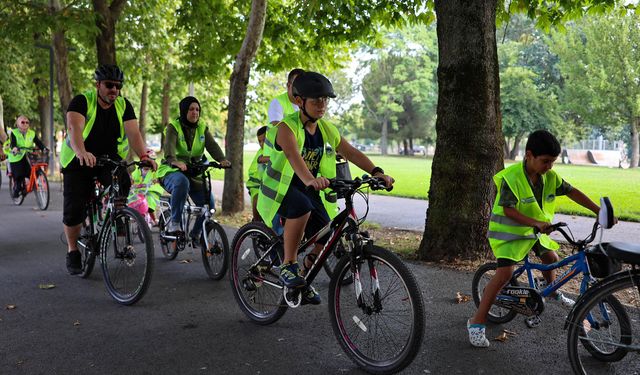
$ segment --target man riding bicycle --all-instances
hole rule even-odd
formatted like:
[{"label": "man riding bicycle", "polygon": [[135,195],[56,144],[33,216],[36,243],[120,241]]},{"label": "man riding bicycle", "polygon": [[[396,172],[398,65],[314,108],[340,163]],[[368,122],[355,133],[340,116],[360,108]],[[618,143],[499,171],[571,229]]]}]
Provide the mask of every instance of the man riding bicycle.
[{"label": "man riding bicycle", "polygon": [[[303,303],[320,304],[320,296],[300,275],[296,252],[305,231],[310,235],[315,234],[337,214],[336,194],[329,191],[319,192],[329,186],[329,179],[336,176],[336,151],[363,170],[383,179],[388,187],[395,181],[380,168],[376,167],[368,157],[348,143],[339,133],[337,127],[322,118],[327,110],[329,98],[336,98],[331,82],[321,74],[314,72],[303,72],[293,82],[293,95],[300,110],[284,117],[282,121],[267,131],[265,146],[270,148],[270,160],[263,175],[257,204],[258,210],[265,223],[272,228],[274,215],[279,214],[286,219],[284,226],[284,259],[281,268],[280,278],[288,288],[305,288],[302,295]],[[313,249],[305,258],[303,266],[306,270],[311,267],[328,238],[321,238]]]},{"label": "man riding bicycle", "polygon": [[[61,149],[60,158],[64,178],[63,185],[63,223],[68,245],[68,250],[66,263],[69,274],[78,274],[82,272],[81,257],[77,242],[85,216],[85,208],[94,188],[94,176],[98,179],[103,186],[111,185],[111,171],[109,167],[96,166],[96,157],[107,156],[112,159],[120,160],[126,158],[130,146],[140,159],[146,161],[155,171],[157,164],[148,157],[145,144],[140,132],[135,112],[131,104],[120,92],[125,76],[118,66],[109,64],[98,66],[94,75],[96,91],[88,91],[73,98],[68,107],[67,116],[68,133]],[[118,177],[122,196],[127,196],[131,184],[127,171],[122,171]]]},{"label": "man riding bicycle", "polygon": [[[171,121],[165,130],[164,157],[156,174],[162,185],[171,195],[170,205],[171,209],[171,219],[165,231],[169,234],[174,234],[182,232],[181,223],[183,208],[189,194],[196,205],[203,206],[208,198],[210,207],[214,207],[213,196],[204,197],[204,181],[198,176],[190,176],[187,165],[192,160],[201,160],[206,149],[212,157],[224,167],[229,167],[230,163],[209,131],[207,125],[200,121],[201,107],[199,101],[194,97],[188,96],[179,101],[180,117]],[[204,216],[200,215],[196,220],[190,236],[196,243],[200,238]]]}]

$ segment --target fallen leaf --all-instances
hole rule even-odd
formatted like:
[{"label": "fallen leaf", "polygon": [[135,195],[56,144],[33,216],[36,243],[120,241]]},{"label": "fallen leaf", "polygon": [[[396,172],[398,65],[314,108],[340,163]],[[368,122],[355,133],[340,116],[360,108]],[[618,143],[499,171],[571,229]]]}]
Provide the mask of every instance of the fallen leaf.
[{"label": "fallen leaf", "polygon": [[178,263],[185,264],[191,263],[194,261],[191,259],[185,259],[181,261]]},{"label": "fallen leaf", "polygon": [[494,337],[494,341],[498,341],[503,342],[507,341],[509,336],[504,332],[503,331],[500,335],[495,338]]},{"label": "fallen leaf", "polygon": [[509,336],[515,336],[518,334],[514,331],[512,331],[505,329],[504,328],[503,333],[504,333]]},{"label": "fallen leaf", "polygon": [[81,323],[80,324],[79,320],[77,320],[72,324],[75,326],[79,326]]},{"label": "fallen leaf", "polygon": [[17,309],[16,308],[17,306],[13,304],[8,304],[7,306],[6,304],[6,309],[9,310]]},{"label": "fallen leaf", "polygon": [[465,303],[470,301],[471,299],[472,298],[468,295],[462,294],[462,293],[458,291],[456,294],[456,303],[460,304],[461,303]]},{"label": "fallen leaf", "polygon": [[56,287],[56,285],[54,284],[39,284],[39,289],[45,289],[43,290],[52,289]]},{"label": "fallen leaf", "polygon": [[279,338],[276,340],[280,342],[286,340],[283,338]]}]

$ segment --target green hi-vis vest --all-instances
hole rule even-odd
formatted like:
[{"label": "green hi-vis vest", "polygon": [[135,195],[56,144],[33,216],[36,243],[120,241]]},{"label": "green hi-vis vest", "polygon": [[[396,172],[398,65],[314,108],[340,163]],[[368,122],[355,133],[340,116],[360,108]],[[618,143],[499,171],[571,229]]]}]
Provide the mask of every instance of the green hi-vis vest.
[{"label": "green hi-vis vest", "polygon": [[[177,159],[185,163],[190,162],[191,158],[199,158],[204,155],[205,145],[205,134],[207,127],[203,122],[199,122],[196,131],[196,133],[193,139],[191,150],[189,151],[179,118],[177,118],[170,122],[170,126],[172,126],[176,129],[178,136],[178,142],[176,146],[176,155]],[[165,160],[164,158],[155,175],[159,178],[163,177],[167,174],[179,171],[179,168],[173,167]],[[164,133],[166,137],[167,128],[165,128]]]},{"label": "green hi-vis vest", "polygon": [[[31,129],[26,130],[28,131],[24,135],[20,130],[16,129],[12,132],[16,139],[16,146],[20,148],[32,148],[34,145],[35,132]],[[24,158],[26,154],[26,150],[21,150],[15,155],[11,152],[10,147],[10,134],[7,142],[9,142],[9,152],[7,153],[9,162],[13,163],[18,162]]]},{"label": "green hi-vis vest", "polygon": [[[276,96],[275,99],[278,101],[281,106],[283,110],[283,117],[286,117],[292,113],[296,112],[295,107],[294,109],[293,103],[291,103],[289,99],[288,92],[286,91]],[[273,126],[270,122],[267,126],[272,127]]]},{"label": "green hi-vis vest", "polygon": [[[133,200],[137,199],[136,195],[139,193],[145,194],[145,195],[149,208],[155,211],[160,198],[164,194],[164,190],[160,184],[153,182],[157,175],[152,171],[148,171],[143,179],[140,168],[136,168],[131,174],[132,189],[131,190],[128,199],[129,203]],[[137,187],[134,185],[143,185],[146,187]]]},{"label": "green hi-vis vest", "polygon": [[541,176],[543,185],[542,209],[537,202],[524,170],[523,163],[517,163],[497,173],[493,178],[497,188],[497,195],[494,203],[488,232],[489,242],[496,258],[505,258],[517,261],[523,260],[537,241],[544,247],[551,250],[559,250],[559,245],[546,234],[534,235],[534,228],[519,223],[505,216],[504,207],[499,205],[502,181],[505,181],[518,200],[515,209],[522,214],[529,217],[542,222],[551,222],[555,212],[556,199],[555,192],[562,185],[562,180],[554,171],[550,170]]},{"label": "green hi-vis vest", "polygon": [[[124,128],[123,118],[126,107],[126,102],[122,96],[118,96],[115,101],[114,104],[120,128],[120,136],[117,140],[118,143],[117,148],[118,154],[122,159],[126,159],[129,149],[129,143]],[[82,94],[85,96],[87,103],[87,107],[86,122],[83,131],[83,140],[86,140],[92,129],[95,122],[98,104],[97,101],[98,97],[96,91],[89,91]],[[70,136],[68,133],[62,145],[60,155],[60,160],[62,167],[66,167],[71,162],[75,156],[75,153],[72,148]]]},{"label": "green hi-vis vest", "polygon": [[246,184],[249,194],[252,198],[258,194],[261,182],[262,176],[267,165],[258,163],[258,159],[263,155],[263,149],[258,150],[251,163],[248,172],[248,178]]},{"label": "green hi-vis vest", "polygon": [[8,129],[7,132],[7,138],[5,142],[3,143],[2,148],[5,154],[9,154],[11,150],[10,145],[11,136],[12,132],[11,129]]},{"label": "green hi-vis vest", "polygon": [[[271,227],[272,221],[280,206],[295,173],[284,152],[275,149],[278,125],[268,130],[265,139],[265,149],[268,144],[272,152],[261,181],[260,191],[258,197],[257,209],[266,224]],[[337,128],[328,122],[321,119],[316,123],[325,143],[324,150],[320,163],[318,175],[331,179],[336,177],[336,166],[335,153],[341,138]],[[287,116],[282,120],[292,131],[297,142],[298,150],[302,151],[305,139],[305,132],[299,113],[295,112]],[[338,212],[336,194],[332,191],[322,191],[320,195],[324,206],[330,218],[334,218]],[[331,150],[328,150],[327,144],[331,146]]]}]

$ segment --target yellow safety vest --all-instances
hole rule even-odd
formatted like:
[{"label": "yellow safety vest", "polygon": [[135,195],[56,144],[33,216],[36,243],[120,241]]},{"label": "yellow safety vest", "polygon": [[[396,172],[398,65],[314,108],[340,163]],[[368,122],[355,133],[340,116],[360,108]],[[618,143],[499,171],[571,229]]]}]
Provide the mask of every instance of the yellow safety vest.
[{"label": "yellow safety vest", "polygon": [[[178,135],[178,142],[176,145],[176,158],[181,161],[186,163],[190,162],[191,158],[199,158],[204,155],[205,145],[205,134],[207,127],[203,122],[199,122],[193,140],[191,150],[188,149],[186,141],[179,118],[177,118],[170,122],[170,126],[175,128]],[[156,175],[159,178],[163,177],[167,174],[179,171],[179,169],[168,164],[167,159],[163,159],[161,164],[158,168]],[[167,130],[165,127],[164,134],[166,135]]]},{"label": "yellow safety vest", "polygon": [[[12,133],[16,139],[16,146],[20,148],[32,148],[34,145],[35,132],[31,129],[27,129],[27,131],[24,135],[19,129],[15,129]],[[10,142],[10,134],[7,142],[9,142],[9,152],[7,153],[9,162],[14,163],[21,161],[26,155],[26,150],[19,150],[17,154],[14,155],[11,151]]]},{"label": "yellow safety vest", "polygon": [[555,211],[556,199],[555,193],[562,183],[562,179],[551,169],[541,177],[543,185],[542,208],[537,202],[524,170],[523,163],[517,163],[506,168],[495,175],[493,179],[497,189],[497,195],[494,203],[488,231],[489,242],[496,258],[505,258],[520,262],[528,253],[538,240],[543,247],[552,250],[559,250],[559,245],[546,234],[534,234],[534,228],[519,223],[505,216],[504,207],[499,205],[502,182],[506,182],[518,201],[515,208],[521,214],[542,222],[552,222]]}]

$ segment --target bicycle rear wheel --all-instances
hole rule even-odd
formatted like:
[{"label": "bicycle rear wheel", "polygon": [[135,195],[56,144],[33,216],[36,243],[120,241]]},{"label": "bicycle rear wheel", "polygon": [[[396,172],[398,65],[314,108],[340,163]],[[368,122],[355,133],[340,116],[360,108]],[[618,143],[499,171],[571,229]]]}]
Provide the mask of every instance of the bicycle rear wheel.
[{"label": "bicycle rear wheel", "polygon": [[[358,276],[353,274],[351,256],[343,257],[336,267],[336,273],[329,284],[329,312],[334,333],[342,348],[355,363],[368,372],[379,374],[395,373],[403,369],[411,363],[419,351],[424,333],[424,308],[420,290],[414,276],[402,261],[392,253],[378,246],[373,246],[362,251],[357,257],[355,267]],[[352,276],[354,280],[353,285],[345,285],[344,280]]]},{"label": "bicycle rear wheel", "polygon": [[48,180],[45,173],[42,169],[38,169],[36,173],[35,190],[36,199],[38,206],[41,210],[46,210],[48,207],[50,201],[50,197]]},{"label": "bicycle rear wheel", "polygon": [[[145,221],[139,213],[127,206],[118,210],[101,231],[101,249],[100,254],[103,273],[106,286],[109,293],[118,303],[126,305],[134,304],[143,297],[149,287],[153,270],[154,254],[153,242],[150,231]],[[141,241],[135,231],[140,231],[145,239]]]},{"label": "bicycle rear wheel", "polygon": [[[478,268],[479,269],[475,272],[472,284],[472,294],[475,305],[478,307],[480,303],[484,290],[486,286],[494,275],[497,268],[497,263],[487,263]],[[517,314],[515,311],[502,307],[492,305],[487,316],[487,320],[493,323],[500,324],[508,322],[514,319]],[[509,285],[518,285],[512,281]]]},{"label": "bicycle rear wheel", "polygon": [[273,323],[281,318],[288,308],[283,296],[283,287],[279,279],[277,246],[278,242],[272,235],[272,231],[263,224],[254,222],[245,225],[238,230],[232,242],[231,248],[230,271],[229,278],[234,296],[240,308],[247,317],[258,324],[266,325]]},{"label": "bicycle rear wheel", "polygon": [[21,192],[16,196],[13,195],[15,182],[14,178],[11,175],[9,178],[9,193],[14,204],[15,205],[20,205],[22,204],[24,200],[24,196]]},{"label": "bicycle rear wheel", "polygon": [[201,251],[204,267],[209,277],[214,280],[219,280],[223,278],[227,270],[228,265],[229,249],[228,239],[222,225],[210,220],[206,222],[205,229],[205,235],[209,245],[208,248],[204,239],[201,244]]},{"label": "bicycle rear wheel", "polygon": [[169,260],[173,260],[177,257],[178,251],[177,245],[177,241],[173,240],[173,241],[163,238],[170,216],[170,211],[164,210],[160,216],[158,221],[159,235],[160,240],[161,250],[165,258]]},{"label": "bicycle rear wheel", "polygon": [[601,284],[597,284],[587,291],[573,309],[567,322],[568,328],[567,342],[569,359],[574,373],[579,374],[594,374],[609,373],[640,374],[640,274],[633,274],[625,272],[612,281]]}]

